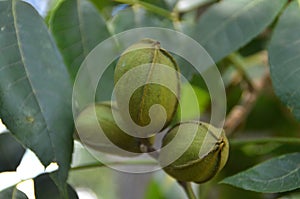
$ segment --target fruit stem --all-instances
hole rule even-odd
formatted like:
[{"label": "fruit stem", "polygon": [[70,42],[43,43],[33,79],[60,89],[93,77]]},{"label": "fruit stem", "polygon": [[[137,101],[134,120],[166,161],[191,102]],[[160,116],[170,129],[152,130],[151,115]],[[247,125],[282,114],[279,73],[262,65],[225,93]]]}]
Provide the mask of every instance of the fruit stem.
[{"label": "fruit stem", "polygon": [[187,182],[177,181],[179,185],[181,185],[185,192],[188,197],[188,199],[197,199],[195,194],[193,190],[190,182]]},{"label": "fruit stem", "polygon": [[[159,151],[150,143],[149,139],[145,138],[141,138],[140,140],[139,138],[140,144],[140,149],[143,153],[147,153],[153,158],[156,160],[158,160],[159,156]],[[188,197],[188,199],[197,199],[195,195],[190,182],[177,181],[179,185],[183,188],[185,192]]]},{"label": "fruit stem", "polygon": [[159,156],[159,152],[153,147],[148,138],[141,138],[140,141],[140,149],[143,153],[147,153],[153,158],[156,160],[158,160]]},{"label": "fruit stem", "polygon": [[[141,138],[140,141],[140,148],[143,153],[147,153],[153,158],[156,160],[158,160],[159,156],[159,151],[150,143],[149,139],[145,138]],[[185,192],[188,197],[188,199],[197,199],[195,195],[190,182],[177,181],[179,185],[183,188]]]}]

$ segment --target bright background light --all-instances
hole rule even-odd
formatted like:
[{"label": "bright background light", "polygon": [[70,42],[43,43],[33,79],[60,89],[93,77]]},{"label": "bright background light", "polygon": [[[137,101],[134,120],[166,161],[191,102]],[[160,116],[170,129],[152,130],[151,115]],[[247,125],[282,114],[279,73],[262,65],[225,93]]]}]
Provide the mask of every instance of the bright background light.
[{"label": "bright background light", "polygon": [[[58,165],[56,163],[52,163],[46,168],[43,166],[37,157],[32,151],[27,149],[21,161],[19,166],[17,168],[16,172],[4,172],[0,173],[0,191],[9,187],[13,186],[17,184],[17,188],[26,194],[29,199],[35,199],[34,190],[34,181],[31,179],[41,174],[46,172],[50,172],[54,171],[58,169]],[[97,197],[91,190],[83,188],[77,188],[76,191],[80,199],[97,199]],[[0,134],[8,130],[7,129],[0,119]]]},{"label": "bright background light", "polygon": [[[53,163],[49,165],[46,169],[44,167],[36,156],[33,152],[27,149],[22,159],[20,164],[17,168],[16,172],[6,172],[0,173],[0,191],[11,186],[13,186],[18,183],[17,188],[22,191],[27,195],[29,199],[35,199],[34,194],[33,178],[45,172],[50,172],[55,170],[58,168],[57,164]],[[6,128],[0,119],[0,134],[8,130]]]}]

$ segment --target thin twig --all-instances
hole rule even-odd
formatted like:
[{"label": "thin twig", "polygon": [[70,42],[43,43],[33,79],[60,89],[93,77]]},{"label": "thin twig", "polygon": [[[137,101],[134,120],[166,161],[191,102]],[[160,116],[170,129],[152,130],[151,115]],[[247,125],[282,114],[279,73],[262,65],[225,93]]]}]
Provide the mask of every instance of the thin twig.
[{"label": "thin twig", "polygon": [[299,145],[300,147],[300,138],[294,137],[266,137],[268,138],[263,138],[245,139],[233,139],[230,144],[230,145],[235,147],[244,146],[247,144],[260,144],[273,143],[284,144],[295,145]]},{"label": "thin twig", "polygon": [[70,168],[71,171],[81,170],[86,169],[90,169],[102,167],[105,167],[109,165],[157,165],[157,163],[153,161],[154,162],[148,161],[125,161],[121,162],[115,161],[117,162],[110,162],[104,163],[98,162],[84,165],[80,165],[75,167]]},{"label": "thin twig", "polygon": [[[247,88],[243,91],[240,101],[237,105],[235,105],[227,116],[225,121],[224,128],[225,131],[227,136],[232,134],[248,116],[256,102],[257,99],[261,92],[264,88],[269,82],[269,71],[265,71],[267,72],[259,79],[255,81],[254,81],[249,77],[245,71],[245,67],[243,62],[239,56],[240,55],[234,54],[232,54],[228,56],[228,60],[237,68],[238,72],[242,75],[243,79],[247,84]],[[261,60],[264,65],[268,65],[267,60],[267,54],[262,53],[262,57]]]},{"label": "thin twig", "polygon": [[239,104],[235,105],[227,116],[226,119],[224,126],[224,130],[225,130],[227,136],[232,134],[237,128],[247,117],[255,104],[256,101],[259,95],[265,86],[269,81],[269,73],[267,72],[263,77],[253,84],[253,89],[248,89],[243,92],[240,100]]}]

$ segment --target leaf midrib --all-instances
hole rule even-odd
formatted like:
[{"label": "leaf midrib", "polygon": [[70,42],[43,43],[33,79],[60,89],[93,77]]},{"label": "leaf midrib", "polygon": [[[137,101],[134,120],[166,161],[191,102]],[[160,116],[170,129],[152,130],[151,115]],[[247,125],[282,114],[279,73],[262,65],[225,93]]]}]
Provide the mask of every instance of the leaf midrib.
[{"label": "leaf midrib", "polygon": [[86,39],[83,33],[83,27],[82,27],[84,23],[82,22],[85,21],[81,18],[83,18],[81,11],[82,13],[80,6],[80,0],[77,0],[76,7],[77,5],[78,21],[78,26],[81,39],[83,53],[84,57],[86,57],[88,53],[88,49],[86,45]]},{"label": "leaf midrib", "polygon": [[275,181],[282,181],[286,178],[287,178],[295,173],[298,173],[296,172],[300,171],[300,166],[299,166],[294,169],[290,171],[287,171],[285,174],[271,179],[263,180],[257,178],[253,178],[251,177],[249,178],[256,182],[263,182],[261,183],[267,182],[268,184]]},{"label": "leaf midrib", "polygon": [[12,6],[13,20],[13,24],[15,29],[16,35],[17,44],[20,55],[20,57],[24,67],[23,68],[25,72],[26,76],[26,78],[29,84],[35,100],[38,106],[39,111],[42,113],[42,117],[41,117],[45,124],[45,128],[47,131],[47,133],[46,133],[49,138],[50,143],[53,154],[55,154],[55,149],[54,144],[51,137],[51,132],[46,121],[47,121],[45,117],[44,118],[44,113],[37,97],[35,92],[33,84],[30,80],[29,76],[29,72],[27,70],[25,58],[24,54],[20,40],[20,33],[17,24],[17,15],[16,8],[17,0],[12,0]]}]

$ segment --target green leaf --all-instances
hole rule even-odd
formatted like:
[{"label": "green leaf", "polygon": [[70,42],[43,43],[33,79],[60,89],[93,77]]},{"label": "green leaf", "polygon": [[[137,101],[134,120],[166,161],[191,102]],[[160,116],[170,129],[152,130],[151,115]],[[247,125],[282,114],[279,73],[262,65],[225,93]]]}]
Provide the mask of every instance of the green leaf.
[{"label": "green leaf", "polygon": [[107,39],[110,35],[107,28],[106,23],[95,7],[89,1],[85,0],[64,0],[58,7],[55,11],[50,20],[50,28],[56,40],[58,46],[64,58],[66,64],[73,79],[75,79],[77,72],[83,61],[92,49],[103,40]]},{"label": "green leaf", "polygon": [[125,9],[120,11],[112,18],[111,22],[114,33],[119,33],[126,30],[131,29],[136,27],[135,20],[135,16],[134,12],[132,8],[127,8]]},{"label": "green leaf", "polygon": [[89,0],[100,10],[102,10],[108,7],[113,7],[111,6],[117,5],[117,2],[116,2],[109,0],[100,0],[102,1],[96,0]]},{"label": "green leaf", "polygon": [[3,199],[28,199],[28,198],[23,192],[19,190],[15,187],[11,187],[1,191],[0,194],[0,198]]},{"label": "green leaf", "polygon": [[117,7],[119,3],[115,2],[117,1],[107,0],[90,0],[100,12],[102,16],[106,19],[107,19],[111,18],[112,14],[113,11],[115,7]]},{"label": "green leaf", "polygon": [[138,0],[140,1],[148,3],[152,5],[154,5],[161,8],[166,9],[168,9],[168,5],[165,0]]},{"label": "green leaf", "polygon": [[269,0],[225,0],[210,7],[201,17],[198,23],[194,37],[208,52],[213,59],[217,62],[234,51],[246,44],[265,29],[275,18],[285,4],[287,0],[279,0],[270,2]]},{"label": "green leaf", "polygon": [[129,8],[119,11],[117,15],[112,18],[111,23],[114,33],[119,33],[126,30],[134,28],[143,27],[156,27],[173,28],[172,21],[166,18],[164,18],[153,13],[151,13],[143,9],[138,7],[134,9],[130,6]]},{"label": "green leaf", "polygon": [[0,116],[3,122],[22,144],[34,151],[45,167],[54,161],[58,163],[59,169],[57,176],[53,176],[57,184],[62,188],[67,178],[71,157],[73,145],[72,132],[73,134],[73,121],[71,105],[71,88],[70,79],[63,61],[43,20],[32,6],[22,1],[14,0],[9,0],[5,1],[0,1],[0,91]]},{"label": "green leaf", "polygon": [[18,142],[15,139],[12,135],[11,133],[7,132],[8,133],[4,133],[0,134],[0,155],[1,153],[0,160],[0,172],[9,171],[15,171],[18,166],[20,163],[25,152],[25,148]]},{"label": "green leaf", "polygon": [[48,26],[49,26],[50,21],[51,17],[54,13],[57,8],[64,0],[53,0],[50,4],[49,6],[48,4],[48,10],[45,17],[45,21]]},{"label": "green leaf", "polygon": [[243,189],[257,192],[268,193],[273,193],[284,192],[300,188],[300,153],[291,153],[293,154],[288,154],[271,159],[260,164],[243,172],[241,172],[233,176],[224,179],[221,183],[229,184]]},{"label": "green leaf", "polygon": [[[60,199],[61,197],[59,193],[59,190],[48,174],[43,174],[41,175],[40,175],[34,179],[35,193],[35,195],[36,199]],[[68,199],[79,199],[75,190],[69,185],[67,185],[68,195]]]},{"label": "green leaf", "polygon": [[230,145],[232,149],[237,149],[242,152],[248,156],[250,156],[257,157],[262,155],[266,155],[270,156],[275,155],[290,153],[299,151],[300,141],[300,139],[295,137],[265,137],[267,138],[251,139],[231,139],[230,141]]},{"label": "green leaf", "polygon": [[276,27],[273,34],[268,51],[269,51],[269,57],[271,76],[272,81],[276,94],[281,100],[293,113],[298,120],[300,120],[300,90],[299,88],[300,74],[299,66],[300,58],[300,8],[296,1],[291,2],[280,18]]}]

